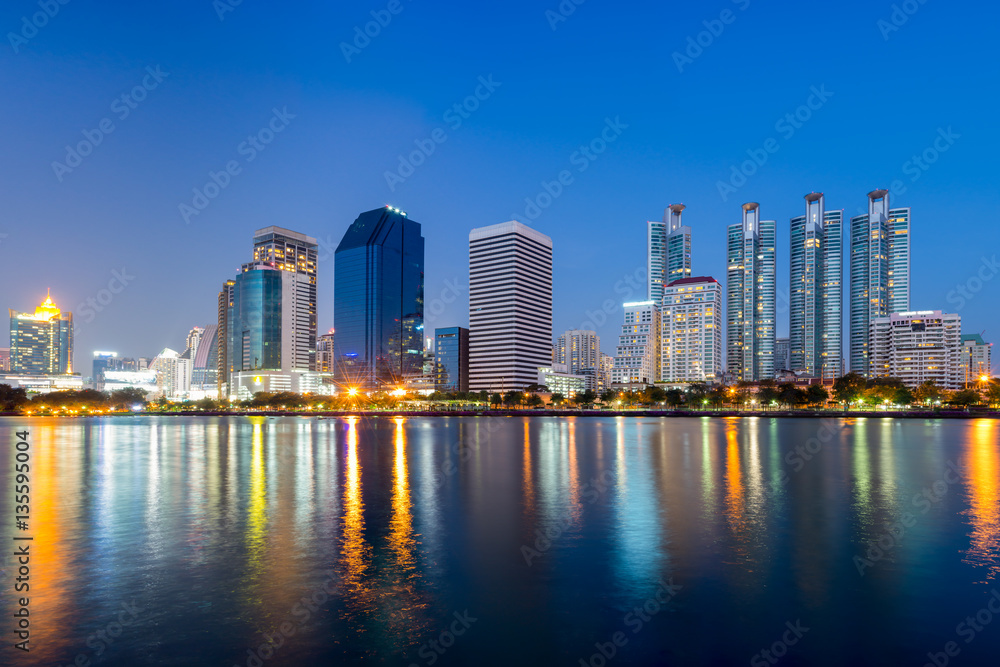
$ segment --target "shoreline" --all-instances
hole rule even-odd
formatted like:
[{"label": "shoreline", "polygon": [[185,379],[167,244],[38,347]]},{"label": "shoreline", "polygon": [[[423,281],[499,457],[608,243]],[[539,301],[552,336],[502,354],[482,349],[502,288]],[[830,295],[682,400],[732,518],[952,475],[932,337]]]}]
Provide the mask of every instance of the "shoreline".
[{"label": "shoreline", "polygon": [[539,417],[649,417],[672,418],[723,418],[746,417],[769,418],[869,418],[908,419],[1000,419],[1000,410],[887,411],[802,410],[798,411],[780,410],[769,411],[731,410],[700,410],[696,411],[644,409],[626,410],[552,410],[508,409],[504,410],[451,410],[429,411],[422,410],[348,411],[303,411],[291,410],[260,412],[236,412],[191,410],[163,412],[128,412],[100,415],[25,415],[18,413],[0,412],[0,417],[43,418],[107,418],[144,416],[185,417],[197,416],[208,417],[309,417],[328,419],[351,417]]}]

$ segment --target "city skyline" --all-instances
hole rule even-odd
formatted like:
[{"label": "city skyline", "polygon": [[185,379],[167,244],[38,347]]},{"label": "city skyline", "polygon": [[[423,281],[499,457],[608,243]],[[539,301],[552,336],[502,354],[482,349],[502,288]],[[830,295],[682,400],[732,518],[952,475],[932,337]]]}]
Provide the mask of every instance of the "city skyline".
[{"label": "city skyline", "polygon": [[[406,9],[350,63],[336,47],[372,18],[367,10],[347,7],[309,8],[308,19],[243,3],[221,21],[209,4],[181,2],[161,7],[93,7],[82,13],[62,12],[14,54],[6,81],[11,89],[30,91],[7,105],[3,116],[20,130],[3,139],[10,159],[1,169],[7,215],[0,227],[0,251],[10,256],[44,247],[47,269],[4,277],[8,308],[29,309],[52,287],[57,303],[76,314],[78,351],[113,349],[132,356],[180,346],[191,325],[214,322],[216,303],[202,286],[237,270],[247,256],[229,240],[274,224],[317,237],[319,290],[332,289],[332,250],[358,212],[390,203],[428,222],[427,241],[441,259],[426,269],[427,300],[441,299],[437,325],[467,322],[465,230],[518,217],[552,238],[564,261],[555,278],[554,331],[577,328],[603,313],[604,324],[589,324],[609,345],[621,323],[621,302],[645,298],[644,221],[659,219],[665,206],[680,201],[694,237],[694,272],[723,279],[725,226],[741,202],[757,200],[778,223],[778,293],[787,295],[788,219],[802,213],[801,195],[816,190],[848,218],[862,213],[864,193],[881,186],[915,212],[913,308],[960,308],[966,328],[995,337],[1000,321],[988,298],[998,281],[977,283],[980,268],[990,276],[993,250],[973,240],[989,237],[992,227],[982,212],[997,209],[1000,195],[989,179],[998,132],[987,105],[967,105],[966,91],[983,87],[983,72],[965,65],[990,56],[986,27],[928,6],[886,39],[876,24],[882,14],[858,2],[842,5],[835,16],[804,5],[791,12],[752,2],[699,57],[679,71],[674,56],[704,29],[704,8],[653,7],[637,27],[610,7],[582,6],[553,30],[541,7],[521,3],[481,24],[479,34],[454,33],[445,8]],[[393,41],[418,33],[470,55],[428,81],[443,55],[437,49],[401,59]],[[51,168],[107,117],[116,128],[60,181]],[[900,110],[890,104],[856,104],[872,95],[871,63],[887,75],[892,94],[923,101]],[[290,48],[263,56],[246,36],[286,29],[298,36]],[[613,133],[605,121],[627,125],[594,160],[570,162],[580,146]],[[153,86],[124,120],[110,105],[144,81]],[[285,122],[289,123],[249,162],[238,146]],[[846,55],[833,47],[806,59],[787,58],[789,49],[814,49],[816,43],[861,45]],[[187,223],[177,209],[194,204],[194,190],[217,195]],[[573,48],[596,31],[609,40],[599,54]],[[26,9],[10,5],[0,22],[16,33]],[[787,37],[783,47],[760,48],[758,35],[764,29]],[[948,219],[960,220],[955,233],[931,237],[923,231]],[[332,303],[320,297],[318,330],[333,327]],[[937,254],[944,258],[932,273],[915,270]],[[503,50],[513,34],[526,44],[518,54]],[[735,113],[731,100],[752,95],[755,103]],[[529,219],[525,198],[549,205]],[[185,266],[167,281],[162,277],[180,257]],[[432,152],[411,161],[418,142]],[[762,148],[770,137],[781,147],[774,153]],[[614,313],[602,312],[607,298],[618,303]],[[121,25],[144,25],[141,38]],[[210,172],[227,185],[216,194]],[[566,186],[557,179],[563,169],[574,179]],[[241,169],[235,176],[224,170],[231,160]],[[581,81],[591,86],[591,95],[579,96]],[[966,297],[955,290],[973,280]],[[439,127],[447,140],[430,139]],[[85,49],[93,59],[72,57]]]}]

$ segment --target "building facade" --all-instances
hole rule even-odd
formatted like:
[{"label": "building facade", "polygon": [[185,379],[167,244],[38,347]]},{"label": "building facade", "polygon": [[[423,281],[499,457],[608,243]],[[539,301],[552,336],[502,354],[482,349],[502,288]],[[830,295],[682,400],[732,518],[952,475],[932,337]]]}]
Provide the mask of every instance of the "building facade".
[{"label": "building facade", "polygon": [[549,237],[515,220],[472,230],[469,235],[470,251],[469,301],[470,315],[469,354],[470,391],[498,392],[522,389],[537,382],[537,368],[552,364],[552,242]]},{"label": "building facade", "polygon": [[776,223],[772,220],[760,220],[759,204],[750,202],[742,205],[742,222],[728,227],[727,242],[727,302],[726,369],[735,381],[757,381],[774,378],[776,300],[776,260],[775,249]]},{"label": "building facade", "polygon": [[104,391],[104,376],[106,371],[113,370],[123,370],[121,363],[116,352],[110,351],[96,351],[93,353],[92,374],[92,385],[95,390],[100,391]]},{"label": "building facade", "polygon": [[790,220],[790,261],[789,328],[790,365],[788,369],[801,376],[829,379],[842,375],[843,287],[843,211],[826,211],[823,193],[811,193],[805,196],[805,213]]},{"label": "building facade", "polygon": [[332,373],[335,366],[334,361],[334,342],[335,338],[334,329],[327,333],[317,337],[316,350],[316,371],[323,373]]},{"label": "building facade", "polygon": [[0,372],[10,372],[10,348],[0,348]]},{"label": "building facade", "polygon": [[663,289],[671,281],[691,277],[691,227],[682,225],[682,213],[685,208],[684,204],[671,204],[664,212],[663,220],[659,222],[653,221],[647,222],[647,274],[648,293],[647,300],[662,303]]},{"label": "building facade", "polygon": [[935,311],[909,311],[871,319],[869,340],[870,360],[870,377],[892,377],[901,380],[906,386],[914,388],[926,381],[932,381],[940,387],[952,390],[964,387],[963,348],[961,337],[961,317],[956,315]]},{"label": "building facade", "polygon": [[389,389],[401,386],[407,377],[421,375],[423,362],[424,274],[424,241],[420,225],[398,209],[387,206],[360,214],[344,235],[335,253],[334,372],[337,384],[342,387],[358,387],[374,390]]},{"label": "building facade", "polygon": [[624,320],[616,351],[612,373],[612,384],[653,384],[658,379],[660,372],[660,331],[661,321],[659,305],[651,300],[623,304]]},{"label": "building facade", "polygon": [[790,371],[791,367],[790,344],[790,338],[776,338],[775,349],[775,367],[776,373],[780,370]]},{"label": "building facade", "polygon": [[890,208],[889,192],[882,188],[868,193],[868,213],[851,218],[850,225],[850,370],[866,376],[870,374],[868,346],[871,322],[875,319],[886,317],[890,314],[910,311],[910,250],[911,208]]},{"label": "building facade", "polygon": [[571,398],[585,391],[593,391],[587,387],[587,379],[584,375],[571,373],[566,364],[559,363],[546,367],[538,367],[537,372],[537,384],[545,387],[547,392],[554,394],[561,394],[565,397]]},{"label": "building facade", "polygon": [[[229,321],[232,316],[233,302],[233,290],[235,286],[235,280],[226,280],[218,295],[217,344],[217,380],[220,399],[228,396],[233,369],[229,346]],[[146,367],[140,364],[141,370]]]},{"label": "building facade", "polygon": [[434,390],[442,392],[469,392],[469,329],[461,327],[435,329],[434,366]]},{"label": "building facade", "polygon": [[660,345],[660,372],[658,382],[710,382],[721,378],[723,372],[722,361],[722,289],[718,281],[710,277],[692,277],[673,281],[664,288],[661,310]]},{"label": "building facade", "polygon": [[568,330],[557,338],[555,348],[556,352],[554,364],[565,364],[569,369],[569,373],[580,374],[584,369],[600,367],[600,339],[596,332],[588,330]]},{"label": "building facade", "polygon": [[963,380],[966,385],[971,385],[980,381],[984,378],[993,378],[992,367],[991,350],[992,344],[984,341],[981,334],[968,334],[961,337],[963,348],[962,363],[964,376]]},{"label": "building facade", "polygon": [[60,311],[48,294],[34,313],[23,313],[9,309],[10,323],[10,369],[12,373],[40,375],[64,375],[73,373],[73,322],[72,313]]}]

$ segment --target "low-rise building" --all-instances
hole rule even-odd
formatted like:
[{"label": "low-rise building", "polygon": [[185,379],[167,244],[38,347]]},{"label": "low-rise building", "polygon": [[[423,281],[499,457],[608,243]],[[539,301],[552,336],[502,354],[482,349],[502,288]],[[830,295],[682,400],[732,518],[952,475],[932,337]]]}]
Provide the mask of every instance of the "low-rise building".
[{"label": "low-rise building", "polygon": [[900,380],[909,387],[916,387],[927,381],[932,381],[940,387],[953,390],[964,387],[965,373],[962,364],[961,316],[937,310],[900,312],[871,320],[869,342],[870,359],[869,368],[872,377],[892,377]]}]

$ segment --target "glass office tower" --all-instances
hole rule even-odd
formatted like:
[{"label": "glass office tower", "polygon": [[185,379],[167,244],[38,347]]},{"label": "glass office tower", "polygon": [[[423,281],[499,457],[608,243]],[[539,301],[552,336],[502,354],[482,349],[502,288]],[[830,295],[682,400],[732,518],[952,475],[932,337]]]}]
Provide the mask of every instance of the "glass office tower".
[{"label": "glass office tower", "polygon": [[672,204],[665,210],[662,222],[648,221],[647,247],[648,299],[661,305],[664,286],[673,281],[691,277],[691,227],[682,225],[682,213],[685,208],[684,204]]},{"label": "glass office tower", "polygon": [[46,298],[33,313],[22,313],[10,309],[10,366],[14,373],[45,375],[73,374],[73,326],[72,313],[60,311],[48,294]]},{"label": "glass office tower", "polygon": [[467,392],[469,388],[469,330],[461,327],[440,328],[435,331],[435,390],[443,392]]},{"label": "glass office tower", "polygon": [[258,265],[246,269],[236,277],[232,286],[232,305],[229,309],[227,354],[229,367],[234,371],[267,370],[282,370],[282,270],[264,265]]},{"label": "glass office tower", "polygon": [[395,387],[406,378],[422,374],[423,347],[424,240],[420,224],[410,219],[400,210],[388,206],[362,213],[346,232],[335,253],[334,370],[336,383],[342,388],[348,386],[375,390]]}]

